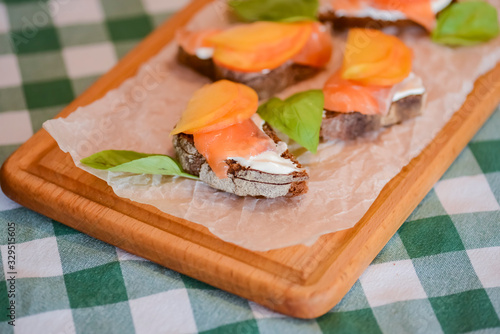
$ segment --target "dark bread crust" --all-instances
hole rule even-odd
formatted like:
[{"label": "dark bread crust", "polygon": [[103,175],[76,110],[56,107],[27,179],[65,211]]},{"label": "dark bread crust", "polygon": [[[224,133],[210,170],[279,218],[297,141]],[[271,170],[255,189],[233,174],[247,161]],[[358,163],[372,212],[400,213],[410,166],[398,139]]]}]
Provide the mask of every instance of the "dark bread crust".
[{"label": "dark bread crust", "polygon": [[[271,127],[268,123],[264,123],[263,128],[262,126],[264,133],[268,136],[276,143],[280,142],[281,140],[277,135],[275,131]],[[291,160],[297,167],[298,168],[303,168],[303,167],[289,151],[288,149],[280,156],[284,158]]]},{"label": "dark bread crust", "polygon": [[206,163],[206,159],[198,152],[194,145],[193,136],[187,134],[181,133],[173,136],[173,145],[175,149],[177,158],[179,161],[184,171],[195,176],[199,176],[202,165]]},{"label": "dark bread crust", "polygon": [[[228,178],[224,179],[219,179],[211,169],[203,156],[195,148],[192,135],[182,133],[173,136],[173,142],[177,157],[182,167],[186,172],[200,177],[200,180],[215,188],[241,196],[250,196],[272,198],[284,196],[288,197],[292,197],[304,194],[308,189],[306,181],[309,177],[305,170],[296,171],[285,175],[267,173],[242,166],[233,160],[227,160],[228,167]],[[264,125],[264,130],[276,143],[279,139],[270,127]],[[297,164],[298,169],[302,167],[287,150],[282,155],[283,158],[288,158]]]},{"label": "dark bread crust", "polygon": [[417,116],[421,114],[424,102],[424,95],[411,95],[392,103],[389,112],[385,115],[366,115],[358,112],[344,113],[332,111],[326,111],[325,115],[322,122],[320,133],[320,137],[324,140],[330,140],[334,139],[349,140],[354,139],[365,134],[365,133],[396,124]]},{"label": "dark bread crust", "polygon": [[355,17],[337,16],[334,11],[330,11],[319,13],[319,20],[323,22],[332,22],[333,29],[338,30],[344,30],[355,27],[361,28],[374,29],[382,29],[386,27],[393,26],[400,28],[403,28],[411,26],[424,28],[420,25],[414,21],[408,19],[392,21],[381,20],[377,20],[367,17]]},{"label": "dark bread crust", "polygon": [[207,59],[202,59],[196,56],[197,55],[192,55],[185,51],[183,48],[179,46],[177,54],[177,61],[181,64],[186,66],[205,76],[214,81],[215,81],[215,67],[213,62],[211,58]]},{"label": "dark bread crust", "polygon": [[216,65],[211,59],[201,59],[194,55],[187,53],[183,48],[179,46],[177,57],[178,62],[192,69],[214,81],[224,79],[233,81],[244,84],[254,89],[257,93],[260,99],[270,98],[280,91],[298,82],[302,81],[315,75],[321,71],[321,68],[307,66],[296,64],[290,61],[266,73],[259,72],[251,73],[235,71]]}]

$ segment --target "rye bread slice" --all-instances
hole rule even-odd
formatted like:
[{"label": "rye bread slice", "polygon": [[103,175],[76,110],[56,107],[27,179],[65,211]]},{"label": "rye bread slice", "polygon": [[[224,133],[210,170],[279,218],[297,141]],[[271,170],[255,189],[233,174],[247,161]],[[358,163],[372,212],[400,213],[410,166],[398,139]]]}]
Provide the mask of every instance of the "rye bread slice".
[{"label": "rye bread slice", "polygon": [[332,22],[333,29],[338,30],[344,30],[356,27],[360,28],[375,29],[382,29],[391,26],[403,28],[411,26],[424,28],[414,21],[407,19],[391,21],[381,20],[375,19],[368,17],[354,17],[340,16],[336,15],[333,10],[329,10],[319,14],[319,20],[322,22]]},{"label": "rye bread slice", "polygon": [[424,104],[424,95],[410,95],[394,102],[391,105],[389,111],[386,115],[366,115],[358,112],[344,113],[326,110],[322,123],[320,133],[320,137],[324,140],[329,140],[336,139],[347,140],[354,139],[368,132],[396,124],[420,115]]},{"label": "rye bread slice", "polygon": [[178,62],[215,81],[225,79],[244,84],[254,89],[257,93],[260,99],[266,99],[271,97],[280,91],[296,83],[312,77],[322,70],[319,68],[296,64],[290,61],[275,69],[263,72],[256,72],[250,73],[231,70],[220,66],[216,65],[211,58],[207,59],[202,59],[194,55],[189,54],[181,47],[179,47],[177,55]]},{"label": "rye bread slice", "polygon": [[[360,17],[338,16],[333,9],[319,10],[318,19],[322,22],[331,22],[334,30],[344,30],[355,27],[373,29],[382,29],[390,26],[400,28],[411,27],[409,26],[419,27],[425,30],[425,28],[415,21],[409,19],[393,20],[395,21],[387,20],[375,19],[368,17]],[[440,13],[456,1],[457,0],[452,0],[447,6],[440,11],[436,13],[436,17],[438,17]]]},{"label": "rye bread slice", "polygon": [[[200,180],[214,188],[241,196],[249,196],[270,198],[283,197],[281,196],[292,197],[307,193],[308,188],[306,182],[308,175],[304,169],[287,174],[272,174],[252,169],[242,166],[233,160],[226,160],[228,167],[228,177],[224,179],[219,179],[212,170],[204,158],[197,150],[194,145],[193,136],[182,133],[173,136],[173,143],[177,157],[182,167],[186,172],[200,177]],[[269,126],[264,125],[263,129],[266,134],[277,143],[279,139],[274,132]],[[287,149],[281,156],[290,160],[299,168],[303,168]]]}]

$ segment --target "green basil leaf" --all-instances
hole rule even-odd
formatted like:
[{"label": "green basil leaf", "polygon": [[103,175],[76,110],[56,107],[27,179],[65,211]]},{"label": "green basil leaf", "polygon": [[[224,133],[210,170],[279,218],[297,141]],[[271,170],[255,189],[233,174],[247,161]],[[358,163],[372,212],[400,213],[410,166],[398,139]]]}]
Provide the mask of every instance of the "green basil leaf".
[{"label": "green basil leaf", "polygon": [[273,98],[260,106],[257,112],[262,118],[274,128],[282,132],[310,151],[316,153],[319,142],[319,136],[323,113],[324,97],[322,90],[310,90],[295,94],[288,98],[284,101],[278,98]]},{"label": "green basil leaf", "polygon": [[248,22],[263,21],[282,21],[286,22],[307,21],[311,20],[316,21],[319,4],[318,0],[230,0],[228,3],[240,20]]},{"label": "green basil leaf", "polygon": [[472,45],[487,41],[497,36],[500,30],[499,27],[498,16],[496,8],[485,2],[477,1],[463,2],[455,3],[450,6],[441,13],[438,18],[436,27],[432,34],[432,39],[435,43],[457,46]]},{"label": "green basil leaf", "polygon": [[117,172],[126,172],[138,174],[154,174],[180,176],[197,180],[198,177],[184,172],[178,162],[174,159],[166,155],[152,154],[148,154],[131,151],[121,150],[106,150],[94,154],[86,158],[80,160],[81,163],[92,168]]}]

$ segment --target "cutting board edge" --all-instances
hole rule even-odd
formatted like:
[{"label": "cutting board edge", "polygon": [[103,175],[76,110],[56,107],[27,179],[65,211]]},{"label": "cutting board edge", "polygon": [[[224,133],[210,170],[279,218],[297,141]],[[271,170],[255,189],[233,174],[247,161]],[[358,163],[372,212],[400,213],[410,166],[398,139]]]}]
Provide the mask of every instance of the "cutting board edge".
[{"label": "cutting board edge", "polygon": [[[289,294],[284,297],[280,305],[269,301],[267,297],[260,297],[260,292],[256,295],[247,297],[274,309],[293,316],[305,318],[310,318],[320,315],[325,312],[340,300],[357,278],[357,276],[347,288],[347,284],[343,284],[339,291],[338,285],[329,285],[330,289],[324,290],[325,285],[321,285],[323,289],[317,289],[319,285],[331,276],[332,272],[327,270],[315,284],[304,286],[293,284],[284,285],[281,289]],[[67,115],[81,105],[88,104],[102,96],[107,91],[115,87],[128,77],[133,75],[138,68],[133,65],[135,58],[141,56],[142,52],[141,50],[148,46],[154,41],[158,40],[158,37],[153,38],[154,33],[156,37],[161,29],[158,29],[134,50],[109,73],[107,74],[94,85],[60,113],[58,117]],[[14,160],[26,162],[26,156],[21,156],[17,151],[4,164],[0,172],[0,185],[6,189],[6,195],[16,200],[19,194],[14,190],[14,186],[9,184],[13,180],[19,181],[18,185],[22,183],[22,176],[27,177],[17,170],[18,180],[12,175]],[[212,2],[209,0],[194,1],[190,6],[197,10],[207,3]],[[371,261],[364,257],[362,266],[357,265],[357,272],[362,272]],[[237,294],[242,295],[241,291],[234,291],[234,286],[225,288],[212,282],[211,284]],[[462,149],[455,148],[455,158]],[[404,222],[404,218],[397,227],[391,226],[394,231]],[[206,281],[202,276],[206,273],[200,273],[198,279]],[[122,68],[126,68],[125,73],[118,73]],[[187,14],[183,14],[182,20],[186,21]],[[352,263],[356,258],[352,258],[350,267],[356,266]],[[375,257],[378,252],[369,253]],[[395,233],[383,235],[386,236],[390,235],[387,240]],[[164,26],[170,24],[170,19]],[[378,244],[385,244],[385,242],[381,243],[379,239]],[[193,277],[197,276],[195,271]],[[249,273],[250,277],[254,273]],[[17,202],[23,202],[18,199]],[[179,271],[183,271],[181,267]]]},{"label": "cutting board edge", "polygon": [[[16,152],[0,168],[0,185],[5,195],[29,209],[33,210],[102,241],[144,257],[152,261],[222,289],[238,295],[288,315],[303,318],[311,318],[321,315],[333,306],[330,299],[325,297],[329,290],[336,290],[334,286],[326,287],[320,280],[312,284],[303,285],[250,265],[175,235],[142,222],[94,202],[90,204],[102,207],[88,211],[85,207],[90,200],[82,197],[78,199],[77,212],[67,213],[63,208],[75,203],[69,195],[68,190],[42,179],[37,176],[19,168],[16,162]],[[122,231],[132,230],[132,224],[141,225],[141,237],[148,241],[143,243],[147,250],[138,251],[133,242],[140,234],[118,239],[112,239],[109,234],[116,235],[118,230]],[[109,218],[112,212],[119,215],[120,227],[115,225],[113,231],[107,230],[103,235],[101,229],[91,227],[90,222],[99,221],[100,225],[117,224]],[[217,268],[218,272],[207,272],[203,268]],[[52,197],[48,197],[41,192],[48,189]],[[226,275],[232,279],[221,280],[220,277]],[[32,200],[27,200],[26,194],[31,196]],[[92,211],[92,216],[83,216]],[[166,251],[159,254],[158,248]],[[51,201],[57,205],[46,205]],[[271,279],[274,284],[268,285]],[[344,296],[340,294],[338,301]],[[80,194],[72,193],[75,197]],[[164,242],[170,238],[170,242]],[[244,287],[254,287],[249,289]]]}]

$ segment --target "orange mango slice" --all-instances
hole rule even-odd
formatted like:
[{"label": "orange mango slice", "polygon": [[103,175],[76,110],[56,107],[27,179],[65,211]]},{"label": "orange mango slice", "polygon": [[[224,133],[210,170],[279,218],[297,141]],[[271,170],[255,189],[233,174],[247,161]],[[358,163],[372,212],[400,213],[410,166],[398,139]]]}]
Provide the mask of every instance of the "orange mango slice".
[{"label": "orange mango slice", "polygon": [[214,45],[215,49],[213,57],[214,62],[219,65],[233,70],[245,72],[255,72],[278,67],[294,56],[305,46],[312,32],[313,23],[288,23],[266,22],[257,22],[238,26],[226,30],[209,38],[208,41]]},{"label": "orange mango slice", "polygon": [[239,93],[238,98],[236,102],[236,107],[234,108],[224,116],[212,123],[207,125],[200,129],[196,129],[196,133],[200,133],[209,132],[224,128],[232,125],[236,123],[239,123],[248,119],[257,111],[258,107],[258,97],[255,91],[247,86],[239,84]]},{"label": "orange mango slice", "polygon": [[322,67],[327,64],[331,57],[333,47],[330,33],[327,27],[316,22],[312,26],[312,31],[305,45],[299,53],[293,57],[293,61],[298,64],[314,67]]},{"label": "orange mango slice", "polygon": [[206,159],[209,165],[219,178],[227,178],[227,174],[228,166],[225,162],[228,157],[241,157],[247,159],[252,156],[257,155],[265,151],[273,149],[275,145],[273,141],[259,129],[250,118],[244,121],[225,128],[210,132],[196,133],[193,135],[195,147]]},{"label": "orange mango slice", "polygon": [[405,79],[411,71],[412,63],[412,51],[400,40],[397,37],[385,34],[381,31],[370,29],[351,29],[348,35],[342,70],[342,79],[351,80],[361,84],[368,85],[391,86]]},{"label": "orange mango slice", "polygon": [[262,21],[238,25],[227,29],[209,38],[209,42],[213,44],[217,47],[225,48],[229,48],[240,51],[253,51],[257,48],[264,46],[273,46],[279,43],[283,39],[296,36],[300,32],[306,31],[308,36],[312,28],[312,23],[303,22],[291,23],[285,23]]},{"label": "orange mango slice", "polygon": [[197,91],[193,95],[175,128],[172,130],[171,134],[185,133],[190,134],[201,132],[213,131],[242,121],[251,117],[256,111],[258,107],[258,97],[255,91],[247,86],[226,80],[221,80],[214,83],[206,85]]},{"label": "orange mango slice", "polygon": [[176,31],[176,40],[179,45],[183,48],[183,50],[192,55],[195,55],[198,48],[205,47],[212,47],[211,43],[209,42],[208,38],[220,32],[220,29],[213,29],[194,31],[190,31],[182,28]]},{"label": "orange mango slice", "polygon": [[389,108],[391,88],[380,86],[367,86],[356,83],[352,81],[343,79],[340,72],[337,72],[328,79],[324,86],[323,91],[325,98],[324,109],[331,111],[342,112],[346,113],[353,112],[359,112],[368,115],[385,114]]}]

